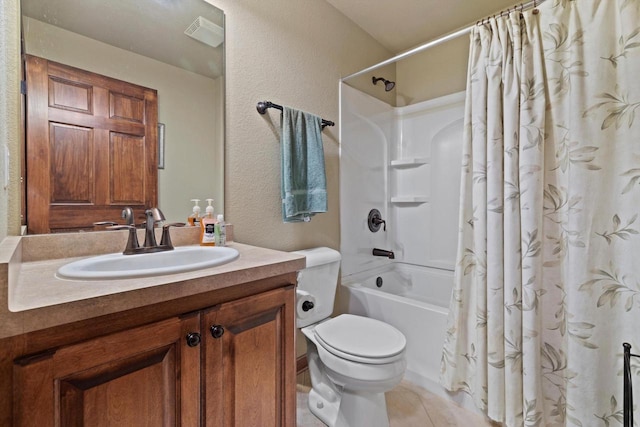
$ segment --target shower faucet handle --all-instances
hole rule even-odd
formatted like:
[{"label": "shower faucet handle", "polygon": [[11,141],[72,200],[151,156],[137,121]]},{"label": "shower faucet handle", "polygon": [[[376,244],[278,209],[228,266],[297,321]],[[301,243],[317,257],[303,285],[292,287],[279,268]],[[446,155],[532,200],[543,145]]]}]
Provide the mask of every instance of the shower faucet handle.
[{"label": "shower faucet handle", "polygon": [[386,221],[381,219],[382,218],[373,218],[373,221],[374,225],[378,225],[382,224],[383,225],[383,229],[386,233]]},{"label": "shower faucet handle", "polygon": [[382,219],[380,212],[376,209],[372,209],[369,213],[367,222],[369,227],[370,231],[375,232],[379,231],[381,224],[385,227],[383,229],[386,233],[386,221]]}]

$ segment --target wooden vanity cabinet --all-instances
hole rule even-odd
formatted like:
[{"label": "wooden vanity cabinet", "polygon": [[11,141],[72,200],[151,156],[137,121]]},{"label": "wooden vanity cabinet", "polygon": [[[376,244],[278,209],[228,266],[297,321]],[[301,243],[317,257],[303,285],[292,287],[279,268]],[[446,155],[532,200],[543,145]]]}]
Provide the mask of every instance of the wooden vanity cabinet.
[{"label": "wooden vanity cabinet", "polygon": [[187,314],[95,338],[15,360],[13,366],[13,423],[17,426],[215,426],[261,427],[276,426],[295,426],[294,288],[288,286],[191,312]]},{"label": "wooden vanity cabinet", "polygon": [[199,330],[199,315],[183,318],[174,318],[68,346],[30,358],[18,359],[14,365],[14,423],[18,426],[152,426],[197,425],[199,408],[197,396],[200,364],[200,352],[198,347],[190,347],[186,344],[185,335]]},{"label": "wooden vanity cabinet", "polygon": [[293,344],[295,326],[293,303],[287,304],[287,298],[293,302],[293,289],[286,292],[267,292],[252,298],[243,299],[216,307],[204,313],[202,330],[208,336],[203,341],[203,389],[205,405],[203,425],[209,427],[219,426],[258,427],[295,426],[295,404],[295,374]]}]

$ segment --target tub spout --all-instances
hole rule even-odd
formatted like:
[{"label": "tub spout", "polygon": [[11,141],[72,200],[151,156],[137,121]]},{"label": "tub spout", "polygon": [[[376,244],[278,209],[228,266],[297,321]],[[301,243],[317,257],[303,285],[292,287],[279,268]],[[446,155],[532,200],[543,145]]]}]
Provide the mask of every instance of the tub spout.
[{"label": "tub spout", "polygon": [[395,259],[395,255],[393,251],[384,250],[382,249],[374,248],[372,252],[373,255],[376,256],[388,257],[390,259]]}]

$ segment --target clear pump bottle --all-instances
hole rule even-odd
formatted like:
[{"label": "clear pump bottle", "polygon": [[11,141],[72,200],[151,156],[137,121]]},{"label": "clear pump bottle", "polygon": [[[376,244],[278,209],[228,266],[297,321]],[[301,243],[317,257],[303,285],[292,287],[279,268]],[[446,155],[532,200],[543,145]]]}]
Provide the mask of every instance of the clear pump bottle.
[{"label": "clear pump bottle", "polygon": [[215,246],[226,246],[226,225],[224,221],[224,216],[221,214],[217,214],[217,222],[215,225]]}]

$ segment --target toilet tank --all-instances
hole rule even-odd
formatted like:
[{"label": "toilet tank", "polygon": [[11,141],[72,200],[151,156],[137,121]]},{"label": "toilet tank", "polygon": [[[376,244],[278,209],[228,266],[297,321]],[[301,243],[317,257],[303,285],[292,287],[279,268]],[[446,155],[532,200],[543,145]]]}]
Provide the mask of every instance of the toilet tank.
[{"label": "toilet tank", "polygon": [[[296,251],[294,253],[306,256],[306,268],[298,273],[296,312],[298,328],[304,327],[330,317],[333,311],[341,257],[339,252],[330,248],[322,247]],[[312,309],[304,310],[303,305],[305,301],[310,301],[314,304]]]}]

